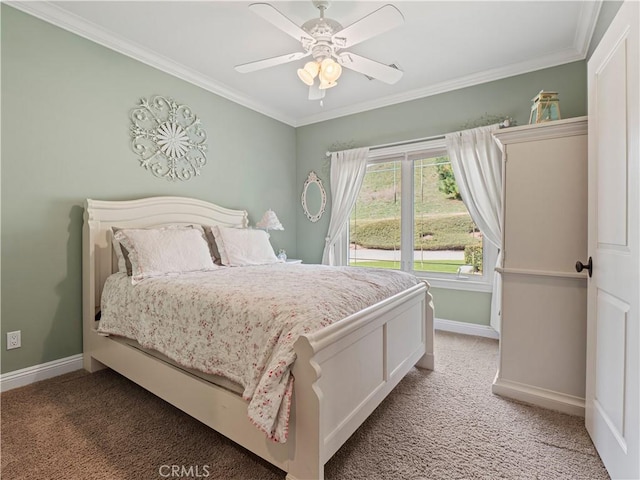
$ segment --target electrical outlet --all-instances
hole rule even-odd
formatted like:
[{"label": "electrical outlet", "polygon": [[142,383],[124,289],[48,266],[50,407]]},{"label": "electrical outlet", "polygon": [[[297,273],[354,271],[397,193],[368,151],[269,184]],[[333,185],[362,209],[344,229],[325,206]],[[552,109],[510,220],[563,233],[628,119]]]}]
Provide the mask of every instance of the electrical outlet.
[{"label": "electrical outlet", "polygon": [[7,332],[6,337],[7,335],[7,350],[19,348],[21,347],[21,331],[15,331],[11,332]]}]

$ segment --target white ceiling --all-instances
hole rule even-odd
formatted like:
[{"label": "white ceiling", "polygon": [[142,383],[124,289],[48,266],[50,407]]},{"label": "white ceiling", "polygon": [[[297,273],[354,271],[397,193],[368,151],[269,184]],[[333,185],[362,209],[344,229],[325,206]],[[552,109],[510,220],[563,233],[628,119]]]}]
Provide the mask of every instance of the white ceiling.
[{"label": "white ceiling", "polygon": [[[127,2],[116,1],[6,2],[15,7],[193,83],[222,96],[293,126],[303,125],[578,60],[585,58],[601,4],[600,0],[586,1],[395,1],[385,2],[355,1],[334,1],[325,15],[347,26],[387,3],[395,5],[404,15],[405,24],[355,46],[348,50],[385,64],[396,63],[404,72],[403,78],[392,86],[345,69],[336,87],[327,91],[323,104],[307,100],[308,88],[297,77],[296,70],[305,63],[305,59],[252,73],[237,73],[234,65],[302,50],[297,41],[249,10],[247,1],[201,1],[189,2],[149,1]],[[318,16],[318,11],[310,1],[268,1],[297,25]]]}]

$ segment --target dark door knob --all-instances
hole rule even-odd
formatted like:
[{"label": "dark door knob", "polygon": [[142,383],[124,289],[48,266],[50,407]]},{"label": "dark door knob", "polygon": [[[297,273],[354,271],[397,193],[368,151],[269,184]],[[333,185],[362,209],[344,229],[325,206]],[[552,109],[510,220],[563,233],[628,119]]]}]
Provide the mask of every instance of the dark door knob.
[{"label": "dark door knob", "polygon": [[588,276],[591,277],[592,275],[592,269],[593,265],[592,261],[592,257],[589,257],[587,264],[585,266],[581,261],[577,261],[575,267],[577,272],[582,272],[585,268],[588,272]]}]

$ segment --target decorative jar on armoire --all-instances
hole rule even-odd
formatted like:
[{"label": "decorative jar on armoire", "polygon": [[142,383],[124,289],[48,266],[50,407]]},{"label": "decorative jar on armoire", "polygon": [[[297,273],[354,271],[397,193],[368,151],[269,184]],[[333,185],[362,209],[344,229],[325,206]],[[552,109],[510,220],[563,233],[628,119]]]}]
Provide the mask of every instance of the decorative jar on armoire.
[{"label": "decorative jar on armoire", "polygon": [[561,119],[558,92],[546,92],[542,89],[537,96],[532,99],[533,103],[531,109],[529,124],[534,124],[557,120]]}]

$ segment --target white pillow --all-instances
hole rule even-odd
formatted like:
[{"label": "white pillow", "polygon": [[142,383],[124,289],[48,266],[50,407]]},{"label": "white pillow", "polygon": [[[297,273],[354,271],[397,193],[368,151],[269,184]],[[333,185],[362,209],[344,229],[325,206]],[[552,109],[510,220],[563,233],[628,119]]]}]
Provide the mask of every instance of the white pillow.
[{"label": "white pillow", "polygon": [[[281,262],[276,256],[269,240],[269,236],[264,230],[244,229],[238,229],[219,226],[214,231],[214,235],[218,234],[216,241],[220,252],[223,265],[232,266],[240,266],[259,265],[276,263]],[[217,242],[219,237],[222,242]]]},{"label": "white pillow", "polygon": [[[122,273],[127,273],[128,276],[132,276],[132,267],[129,255],[128,249],[119,242],[115,235],[118,231],[124,229],[121,227],[111,226],[112,245],[117,259],[118,267],[118,271]],[[202,225],[193,224],[189,225],[177,224],[166,224],[168,225],[159,226],[145,227],[144,230],[157,229],[196,229],[202,233],[207,241],[214,264],[219,263],[214,254],[218,250],[216,249],[214,253],[212,242],[210,241],[206,231]],[[143,228],[135,228],[139,230]]]},{"label": "white pillow", "polygon": [[125,229],[117,231],[114,236],[128,251],[132,267],[132,283],[135,284],[146,278],[196,271],[214,270],[218,267],[214,264],[210,254],[209,246],[201,228],[191,228],[179,229],[168,227],[167,228],[145,229]]}]

